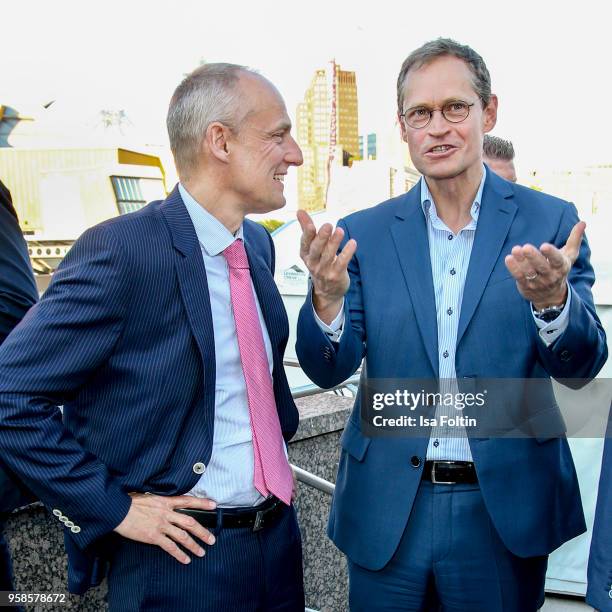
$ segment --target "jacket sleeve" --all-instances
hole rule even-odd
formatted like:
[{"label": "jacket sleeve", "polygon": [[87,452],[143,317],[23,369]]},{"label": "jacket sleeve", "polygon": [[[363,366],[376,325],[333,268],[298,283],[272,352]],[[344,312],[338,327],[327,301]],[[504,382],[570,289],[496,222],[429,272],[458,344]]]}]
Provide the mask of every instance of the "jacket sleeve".
[{"label": "jacket sleeve", "polygon": [[[582,239],[579,255],[570,272],[568,279],[572,294],[567,329],[554,343],[547,347],[541,342],[537,343],[541,360],[550,376],[559,379],[586,379],[590,379],[596,376],[603,366],[608,356],[605,333],[596,313],[591,290],[595,277],[590,261],[590,250],[586,237]],[[579,220],[576,208],[569,204],[563,215],[554,243],[559,248],[565,244],[573,227]]]},{"label": "jacket sleeve", "polygon": [[91,374],[110,357],[121,333],[129,295],[129,272],[121,251],[108,226],[99,226],[88,231],[77,241],[56,272],[53,281],[40,302],[32,308],[0,348],[0,449],[7,464],[45,504],[61,513],[78,526],[79,531],[70,533],[83,549],[119,524],[128,512],[131,500],[103,463],[82,447],[72,434],[64,427],[59,407],[76,396]]},{"label": "jacket sleeve", "polygon": [[29,309],[36,302],[38,295],[28,255],[26,244],[24,240],[11,202],[9,193],[0,181],[0,345]]},{"label": "jacket sleeve", "polygon": [[[361,282],[357,252],[348,264],[350,285],[345,301],[345,319],[339,343],[331,342],[319,326],[314,315],[312,299],[312,288],[310,288],[306,300],[299,313],[297,332],[296,352],[301,366],[309,378],[316,384],[323,388],[329,388],[341,383],[356,372],[366,352],[365,342],[366,340]],[[344,237],[339,249],[341,251],[350,238],[348,227],[344,221],[340,220],[337,225],[344,230]]]},{"label": "jacket sleeve", "polygon": [[586,602],[597,610],[607,610],[612,598],[612,409],[608,421],[608,429],[604,445],[597,501],[588,566]]}]

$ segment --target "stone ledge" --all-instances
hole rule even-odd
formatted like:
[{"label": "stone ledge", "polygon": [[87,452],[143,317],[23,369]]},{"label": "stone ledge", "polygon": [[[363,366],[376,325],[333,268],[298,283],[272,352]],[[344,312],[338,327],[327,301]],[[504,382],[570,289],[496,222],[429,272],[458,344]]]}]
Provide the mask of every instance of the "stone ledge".
[{"label": "stone ledge", "polygon": [[354,403],[354,398],[336,395],[332,392],[328,392],[297,399],[296,403],[300,416],[299,428],[291,443],[325,434],[343,430]]}]

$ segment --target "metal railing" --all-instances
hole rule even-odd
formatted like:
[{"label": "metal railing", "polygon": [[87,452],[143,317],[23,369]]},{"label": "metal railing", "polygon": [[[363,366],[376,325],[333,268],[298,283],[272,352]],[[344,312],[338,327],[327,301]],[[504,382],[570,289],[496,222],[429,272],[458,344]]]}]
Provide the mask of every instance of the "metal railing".
[{"label": "metal railing", "polygon": [[[329,389],[323,389],[313,384],[309,384],[293,388],[291,391],[294,399],[311,396],[331,391],[337,392],[346,389],[355,397],[359,381],[360,376],[356,374],[341,384]],[[293,464],[290,465],[298,481],[306,485],[322,492],[328,495],[333,495],[335,488],[334,484],[316,475]],[[296,360],[285,359],[284,365],[291,367],[300,367]],[[305,608],[305,612],[320,612],[311,608]]]},{"label": "metal railing", "polygon": [[[296,387],[291,390],[293,398],[296,399],[315,395],[331,391],[337,391],[345,389],[349,390],[352,396],[356,396],[357,387],[359,383],[360,376],[356,374],[342,383],[329,389],[323,389],[314,384],[309,384]],[[334,484],[314,474],[295,465],[291,464],[291,467],[298,481],[304,484],[329,495],[333,495],[335,488]],[[299,367],[299,363],[293,363],[294,360],[285,360],[285,365]]]},{"label": "metal railing", "polygon": [[291,467],[296,476],[297,480],[302,483],[325,493],[329,495],[333,495],[336,486],[332,483],[295,465],[291,464]]},{"label": "metal railing", "polygon": [[355,396],[360,377],[356,374],[342,383],[333,387],[327,389],[323,389],[314,384],[308,384],[296,387],[291,390],[294,399],[311,396],[331,391],[338,391],[346,388],[351,394],[354,397]]}]

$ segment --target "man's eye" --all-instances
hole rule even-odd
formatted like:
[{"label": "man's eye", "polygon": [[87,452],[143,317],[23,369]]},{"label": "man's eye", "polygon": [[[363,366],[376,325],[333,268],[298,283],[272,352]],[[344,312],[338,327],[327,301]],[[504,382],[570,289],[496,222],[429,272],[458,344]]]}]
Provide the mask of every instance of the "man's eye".
[{"label": "man's eye", "polygon": [[411,121],[418,121],[426,119],[430,117],[430,112],[427,108],[423,107],[418,107],[409,111],[407,119]]}]

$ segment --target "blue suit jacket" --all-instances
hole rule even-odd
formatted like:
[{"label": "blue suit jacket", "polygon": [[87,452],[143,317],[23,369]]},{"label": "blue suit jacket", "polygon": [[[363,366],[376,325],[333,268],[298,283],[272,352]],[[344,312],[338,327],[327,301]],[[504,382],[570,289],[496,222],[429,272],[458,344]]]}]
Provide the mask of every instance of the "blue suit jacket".
[{"label": "blue suit jacket", "polygon": [[[26,244],[19,226],[16,212],[13,206],[10,193],[0,180],[0,345],[29,309],[39,298],[31,267]],[[21,484],[14,480],[1,461],[3,453],[0,453],[0,512],[9,512],[19,506],[32,501],[30,495],[22,489]]]},{"label": "blue suit jacket", "polygon": [[[540,339],[527,302],[520,295],[503,259],[514,245],[529,242],[539,246],[544,240],[561,247],[578,219],[575,208],[569,203],[505,181],[488,170],[461,308],[456,351],[456,377],[519,378],[592,377],[599,371],[607,356],[604,333],[595,312],[590,289],[594,279],[585,240],[570,276],[572,296],[568,330],[548,349]],[[303,369],[312,380],[323,387],[334,386],[353,374],[365,356],[364,372],[372,379],[436,379],[438,375],[438,351],[436,309],[426,223],[420,200],[420,183],[408,193],[340,220],[346,239],[355,238],[359,247],[349,266],[351,285],[347,295],[348,315],[340,341],[336,346],[321,332],[313,316],[310,295],[302,309],[298,322],[297,353]],[[585,529],[578,484],[567,440],[563,437],[469,440],[485,504],[498,533],[511,552],[524,557],[546,554]],[[360,401],[359,396],[341,439],[342,450],[329,525],[329,536],[354,562],[374,571],[383,567],[393,556],[405,528],[419,484],[428,438],[365,437],[360,428]],[[551,391],[541,410],[557,419],[559,415]],[[412,467],[412,456],[421,458],[420,466]]]},{"label": "blue suit jacket", "polygon": [[[107,536],[126,516],[131,502],[128,491],[153,492],[163,495],[181,495],[193,488],[200,476],[191,469],[196,462],[209,463],[213,442],[215,373],[214,332],[203,257],[192,222],[176,188],[164,202],[153,202],[138,212],[112,219],[84,232],[65,258],[41,301],[32,309],[0,349],[0,443],[8,463],[50,508],[57,509],[82,529],[77,534],[67,530],[70,590],[80,592],[99,579],[97,556],[113,538]],[[282,362],[288,335],[288,319],[273,279],[274,256],[271,238],[264,228],[245,219],[244,236],[252,277],[272,343],[274,389],[283,436],[289,440],[298,428],[298,414],[288,386]],[[64,405],[63,421],[58,405]]]},{"label": "blue suit jacket", "polygon": [[38,299],[38,294],[31,267],[26,244],[19,226],[16,212],[13,206],[9,191],[0,180],[0,345],[27,311]]},{"label": "blue suit jacket", "polygon": [[608,423],[607,436],[605,440],[596,509],[588,568],[588,587],[586,597],[587,603],[601,611],[612,609],[612,411]]}]

